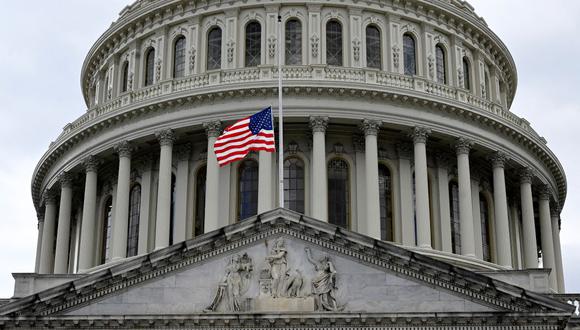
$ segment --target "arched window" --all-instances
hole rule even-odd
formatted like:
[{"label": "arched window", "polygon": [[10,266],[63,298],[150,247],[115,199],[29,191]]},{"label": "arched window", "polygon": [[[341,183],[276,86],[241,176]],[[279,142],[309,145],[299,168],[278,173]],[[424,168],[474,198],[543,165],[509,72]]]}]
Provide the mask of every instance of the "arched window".
[{"label": "arched window", "polygon": [[155,50],[154,48],[150,48],[146,53],[145,60],[145,66],[144,85],[147,86],[152,85],[154,82],[155,58]]},{"label": "arched window", "polygon": [[301,22],[296,19],[291,19],[286,22],[285,31],[285,65],[302,65],[302,39]]},{"label": "arched window", "polygon": [[137,255],[138,251],[139,226],[140,220],[141,191],[141,187],[139,184],[135,184],[132,188],[130,193],[129,216],[129,222],[127,242],[127,257],[131,257]]},{"label": "arched window", "polygon": [[440,45],[438,44],[435,49],[436,51],[436,74],[437,82],[438,82],[442,84],[446,84],[447,82],[446,69],[446,61],[444,48]]},{"label": "arched window", "polygon": [[241,163],[238,170],[239,185],[238,194],[238,220],[243,220],[257,214],[258,194],[258,161],[248,159]]},{"label": "arched window", "polygon": [[489,205],[487,199],[484,195],[480,193],[479,195],[480,211],[481,225],[481,229],[483,249],[483,259],[486,261],[491,262],[491,239],[490,222]]},{"label": "arched window", "polygon": [[170,223],[169,238],[169,245],[173,245],[174,241],[175,218],[175,212],[176,190],[176,176],[172,173],[171,180],[171,191],[170,212],[170,219],[169,225]]},{"label": "arched window", "polygon": [[405,75],[416,75],[416,45],[415,40],[412,36],[408,34],[403,34],[403,50],[404,72]]},{"label": "arched window", "polygon": [[121,72],[121,93],[127,92],[128,88],[129,70],[129,63],[128,61],[124,61]]},{"label": "arched window", "polygon": [[207,59],[207,70],[221,69],[222,35],[222,30],[218,27],[214,27],[209,31],[208,36]]},{"label": "arched window", "polygon": [[305,171],[304,162],[300,159],[296,157],[290,157],[285,160],[284,165],[284,206],[289,209],[301,213],[305,213]]},{"label": "arched window", "polygon": [[253,21],[246,25],[245,51],[245,67],[251,67],[258,66],[261,62],[261,27],[260,23]]},{"label": "arched window", "polygon": [[333,158],[328,164],[328,214],[330,223],[346,228],[348,227],[350,212],[350,195],[349,172],[349,165],[345,160],[338,158]]},{"label": "arched window", "polygon": [[112,224],[112,207],[113,203],[112,196],[109,196],[106,201],[104,205],[103,212],[103,224],[102,228],[101,249],[101,264],[104,264],[109,258],[111,238]]},{"label": "arched window", "polygon": [[338,21],[334,20],[330,20],[326,26],[326,61],[328,65],[341,66],[343,65],[343,55],[342,32],[342,26]]},{"label": "arched window", "polygon": [[456,254],[461,254],[461,239],[460,224],[459,201],[459,194],[458,183],[455,181],[451,181],[449,184],[449,196],[450,210],[451,230],[452,252]]},{"label": "arched window", "polygon": [[382,164],[379,164],[378,175],[379,173],[379,187],[380,209],[381,238],[383,240],[390,241],[394,241],[393,218],[392,191],[392,180],[391,173],[388,167]]},{"label": "arched window", "polygon": [[186,39],[184,36],[180,36],[174,41],[173,58],[173,78],[180,78],[185,76],[186,51]]},{"label": "arched window", "polygon": [[202,235],[204,232],[205,210],[206,190],[206,183],[207,167],[205,166],[198,169],[196,177],[195,196],[195,217],[194,236]]},{"label": "arched window", "polygon": [[464,76],[463,83],[464,81],[463,87],[468,90],[471,90],[471,84],[470,69],[470,65],[468,60],[467,57],[463,57],[462,61],[463,67],[463,72]]},{"label": "arched window", "polygon": [[379,29],[373,25],[368,25],[366,28],[366,55],[367,67],[381,69],[381,37]]}]

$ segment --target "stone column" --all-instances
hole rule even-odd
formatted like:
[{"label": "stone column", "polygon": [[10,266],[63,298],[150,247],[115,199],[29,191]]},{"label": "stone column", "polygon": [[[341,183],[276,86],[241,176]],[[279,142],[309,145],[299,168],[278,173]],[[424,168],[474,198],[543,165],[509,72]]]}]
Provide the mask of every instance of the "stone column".
[{"label": "stone column", "polygon": [[151,246],[149,236],[151,212],[152,206],[151,207],[152,193],[152,176],[153,178],[152,165],[153,161],[150,158],[141,164],[141,190],[140,213],[139,229],[138,250],[138,254],[141,255],[148,253]]},{"label": "stone column", "polygon": [[[365,151],[365,142],[363,134],[355,134],[353,137],[353,147],[355,155],[356,171],[356,182],[365,182],[366,178]],[[357,201],[356,214],[357,219],[361,219],[360,221],[366,218],[366,189],[366,185],[360,184],[356,184],[356,197]]]},{"label": "stone column", "polygon": [[126,257],[127,248],[128,226],[129,209],[130,187],[131,154],[132,148],[128,141],[122,141],[113,148],[117,153],[119,157],[119,163],[115,202],[114,207],[114,216],[112,226],[111,258],[108,260],[113,261]]},{"label": "stone column", "polygon": [[159,175],[158,180],[157,209],[156,216],[155,246],[155,250],[161,249],[169,246],[171,206],[172,180],[172,157],[173,145],[175,138],[173,130],[167,129],[156,133],[156,137],[158,138],[160,145]]},{"label": "stone column", "polygon": [[40,264],[42,247],[42,241],[44,222],[44,214],[38,212],[37,217],[38,221],[37,232],[38,230],[37,243],[36,255],[35,264],[35,273],[39,273]]},{"label": "stone column", "polygon": [[401,225],[400,223],[402,243],[404,245],[411,246],[415,246],[414,233],[414,221],[413,198],[412,185],[411,162],[411,146],[405,143],[397,145],[397,151],[399,159],[400,195]]},{"label": "stone column", "polygon": [[510,235],[508,215],[508,208],[504,169],[506,158],[505,154],[501,152],[497,152],[491,157],[493,172],[494,206],[494,211],[497,258],[496,263],[507,268],[511,268],[512,262],[511,258]]},{"label": "stone column", "polygon": [[565,286],[563,272],[562,260],[560,238],[559,211],[557,207],[551,207],[552,228],[554,248],[555,261],[556,265],[558,286],[558,293],[565,293]]},{"label": "stone column", "polygon": [[189,161],[191,150],[191,144],[189,143],[178,146],[176,151],[177,157],[177,170],[175,192],[174,228],[173,229],[173,244],[178,243],[186,240],[188,234],[187,227],[187,209],[189,174]]},{"label": "stone column", "polygon": [[[472,219],[473,217],[473,240],[475,249],[475,253],[476,259],[484,260],[483,253],[482,224],[480,202],[480,180],[479,175],[477,175],[474,170],[470,175],[471,191]],[[490,235],[489,231],[487,235]],[[461,218],[461,212],[460,215]]]},{"label": "stone column", "polygon": [[56,197],[54,193],[50,191],[45,191],[44,196],[45,205],[44,218],[44,222],[42,238],[42,243],[39,270],[39,274],[48,274],[52,272],[54,261],[55,234],[56,226],[56,215],[57,211],[56,204]]},{"label": "stone column", "polygon": [[318,220],[328,222],[328,204],[327,200],[328,196],[327,185],[327,170],[325,144],[325,134],[329,119],[326,117],[310,117],[310,127],[313,133],[313,149],[312,164],[313,168],[312,183],[312,217]]},{"label": "stone column", "polygon": [[557,278],[558,278],[555,260],[554,246],[552,233],[551,222],[552,222],[550,208],[550,199],[551,191],[547,185],[542,188],[539,197],[539,212],[541,236],[541,244],[543,264],[543,268],[551,270],[549,277],[550,287],[554,292],[558,292],[558,287]]},{"label": "stone column", "polygon": [[215,230],[219,228],[218,213],[219,215],[219,169],[214,150],[214,144],[223,129],[220,121],[214,121],[203,123],[208,139],[207,151],[206,182],[205,218],[204,230],[206,233]]},{"label": "stone column", "polygon": [[431,241],[430,220],[429,195],[426,148],[426,142],[431,130],[424,127],[415,127],[411,135],[413,139],[414,145],[415,177],[416,218],[417,226],[417,243],[418,247],[432,249]]},{"label": "stone column", "polygon": [[441,239],[441,245],[442,251],[452,253],[451,223],[450,216],[449,186],[449,180],[448,171],[449,161],[447,157],[443,155],[438,155],[436,159],[437,163],[438,190],[439,200],[439,208]]},{"label": "stone column", "polygon": [[522,213],[523,236],[524,250],[524,268],[538,268],[538,263],[537,244],[536,237],[534,215],[532,191],[532,171],[529,169],[524,169],[520,175],[520,189]]},{"label": "stone column", "polygon": [[366,214],[364,219],[358,219],[359,226],[359,232],[376,239],[381,239],[380,207],[379,194],[378,158],[377,136],[382,122],[376,120],[372,120],[364,119],[361,128],[365,136],[365,170],[366,188],[365,192],[366,200]]},{"label": "stone column", "polygon": [[518,207],[515,201],[511,201],[510,206],[511,228],[513,229],[513,233],[512,256],[513,261],[512,264],[514,269],[523,269],[522,262],[522,252],[521,254],[522,248],[521,235],[520,233],[521,229],[518,210]]},{"label": "stone column", "polygon": [[[259,151],[259,162],[258,185],[258,214],[265,212],[272,209],[273,205],[273,198],[276,193],[273,189],[273,184],[272,179],[274,176],[272,169],[272,155],[273,153],[265,151]],[[279,197],[284,199],[284,196]]]},{"label": "stone column", "polygon": [[55,254],[54,273],[57,274],[63,274],[67,273],[68,267],[68,261],[70,237],[71,211],[72,209],[72,177],[68,172],[64,172],[60,175],[59,179],[61,186],[61,192],[59,208],[59,212],[57,230],[57,237]]},{"label": "stone column", "polygon": [[475,257],[474,235],[472,206],[470,174],[469,155],[472,143],[470,140],[463,138],[459,138],[456,145],[456,152],[457,156],[459,201],[460,227],[461,239],[461,251],[462,255],[470,257]]},{"label": "stone column", "polygon": [[95,252],[96,213],[97,191],[97,176],[98,162],[96,158],[92,156],[90,156],[84,160],[85,174],[85,186],[82,218],[80,244],[79,247],[79,261],[78,268],[81,272],[94,266],[93,259]]}]

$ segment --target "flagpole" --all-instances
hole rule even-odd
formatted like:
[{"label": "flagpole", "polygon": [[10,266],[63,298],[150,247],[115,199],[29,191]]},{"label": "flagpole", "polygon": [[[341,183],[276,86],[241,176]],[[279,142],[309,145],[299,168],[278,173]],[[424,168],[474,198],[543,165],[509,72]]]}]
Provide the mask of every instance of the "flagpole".
[{"label": "flagpole", "polygon": [[278,176],[279,180],[279,207],[282,208],[284,207],[284,183],[283,168],[284,164],[283,159],[284,155],[283,144],[283,115],[282,92],[282,23],[281,25],[282,20],[280,15],[278,15],[278,106],[279,128],[278,132],[279,136],[278,160],[279,170]]}]

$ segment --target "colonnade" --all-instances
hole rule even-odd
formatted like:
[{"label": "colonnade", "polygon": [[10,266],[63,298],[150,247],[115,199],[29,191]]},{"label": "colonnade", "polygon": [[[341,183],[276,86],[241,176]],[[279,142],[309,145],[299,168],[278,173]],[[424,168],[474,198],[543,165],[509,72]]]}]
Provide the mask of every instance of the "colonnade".
[{"label": "colonnade", "polygon": [[[431,132],[430,128],[417,126],[410,131],[409,137],[412,141],[412,151],[403,145],[398,148],[399,201],[401,222],[398,243],[433,250],[432,233],[432,214],[437,214],[440,230],[439,248],[445,252],[452,252],[447,162],[441,157],[436,157],[437,186],[433,188],[441,198],[436,209],[430,209],[430,190],[428,176],[427,146]],[[71,216],[73,195],[71,174],[65,172],[59,176],[60,196],[53,190],[47,190],[44,195],[44,216],[40,219],[37,264],[37,273],[66,273],[68,269]],[[379,204],[378,137],[382,122],[366,119],[360,122],[360,129],[364,137],[364,183],[364,201],[365,217],[357,219],[357,232],[380,240],[381,225]],[[479,218],[474,216],[472,180],[470,166],[470,152],[474,142],[460,136],[455,142],[461,237],[461,255],[470,258],[481,258],[475,239]],[[489,155],[493,177],[493,210],[495,234],[496,264],[508,269],[515,264],[512,258],[511,221],[517,221],[517,210],[509,215],[505,173],[506,155],[500,151]],[[155,220],[154,249],[161,249],[169,245],[170,229],[171,195],[174,134],[173,130],[167,129],[156,133],[160,148]],[[114,146],[119,162],[117,180],[111,246],[111,261],[127,258],[127,235],[128,227],[132,144],[126,140]],[[85,177],[78,261],[78,270],[85,270],[95,266],[95,233],[97,229],[97,188],[99,160],[94,156],[90,156],[82,163]],[[311,178],[311,203],[310,216],[328,222],[326,135],[329,119],[325,117],[310,117],[309,122],[312,131]],[[543,266],[551,269],[550,286],[555,291],[563,291],[563,283],[558,210],[550,205],[550,192],[547,187],[541,187],[538,200]],[[204,123],[208,144],[204,227],[207,232],[226,226],[230,220],[220,216],[220,194],[229,192],[220,191],[221,171],[228,170],[219,167],[211,149],[222,129],[221,121]],[[538,256],[534,215],[533,172],[526,167],[520,170],[520,182],[523,259],[523,268],[538,268]],[[275,193],[271,154],[260,152],[259,157],[259,190],[258,213],[274,208]],[[175,239],[175,243],[186,239],[186,212],[182,211],[178,225],[183,234]],[[139,254],[147,252],[140,242]],[[179,159],[187,164],[187,158]],[[179,166],[186,171],[188,167]],[[414,216],[416,231],[413,225]]]}]

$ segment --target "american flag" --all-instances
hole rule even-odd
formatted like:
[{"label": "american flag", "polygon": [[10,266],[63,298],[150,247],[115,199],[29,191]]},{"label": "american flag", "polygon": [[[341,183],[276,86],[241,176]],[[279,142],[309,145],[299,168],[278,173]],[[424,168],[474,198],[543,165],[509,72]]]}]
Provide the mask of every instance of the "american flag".
[{"label": "american flag", "polygon": [[272,118],[272,111],[270,106],[253,115],[240,120],[232,125],[226,128],[223,134],[219,136],[214,145],[214,149],[219,165],[223,166],[231,162],[244,158],[249,152],[253,150],[257,151],[262,150],[271,152],[275,152],[275,143]]}]

